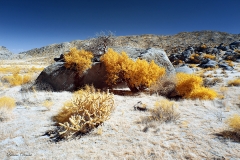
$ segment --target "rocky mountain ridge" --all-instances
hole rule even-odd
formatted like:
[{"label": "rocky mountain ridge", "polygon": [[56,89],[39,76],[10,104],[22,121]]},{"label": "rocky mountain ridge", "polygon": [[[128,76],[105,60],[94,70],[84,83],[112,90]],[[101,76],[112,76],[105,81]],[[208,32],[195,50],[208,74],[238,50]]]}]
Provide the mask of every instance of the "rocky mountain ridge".
[{"label": "rocky mountain ridge", "polygon": [[6,47],[2,46],[0,46],[0,59],[9,59],[13,54],[13,53],[9,51]]},{"label": "rocky mountain ridge", "polygon": [[[175,53],[179,53],[185,50],[189,46],[200,46],[202,43],[210,47],[215,47],[222,43],[224,47],[227,46],[232,42],[240,40],[240,34],[230,34],[225,32],[211,31],[195,31],[193,32],[181,32],[177,34],[169,36],[170,35],[157,35],[149,34],[139,35],[123,36],[119,36],[115,37],[114,47],[130,47],[146,49],[149,48],[160,48],[165,50],[168,55]],[[84,49],[89,43],[89,39],[85,40],[77,40],[69,42],[66,42],[58,44],[54,44],[46,46],[39,48],[32,49],[28,51],[22,52],[15,57],[20,59],[28,57],[41,57],[45,56],[53,58],[56,57],[67,51],[69,51],[70,48],[75,47],[79,49],[82,48]]]}]

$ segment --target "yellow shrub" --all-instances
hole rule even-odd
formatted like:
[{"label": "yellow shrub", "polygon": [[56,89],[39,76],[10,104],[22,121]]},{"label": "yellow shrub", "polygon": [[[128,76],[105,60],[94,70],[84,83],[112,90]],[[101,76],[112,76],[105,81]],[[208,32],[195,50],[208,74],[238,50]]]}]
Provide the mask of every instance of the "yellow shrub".
[{"label": "yellow shrub", "polygon": [[206,99],[213,99],[217,97],[217,93],[214,90],[203,87],[202,88],[203,83],[203,79],[200,77],[195,75],[183,73],[177,73],[177,79],[176,90],[181,97],[195,99],[197,98],[202,99],[208,100]]},{"label": "yellow shrub", "polygon": [[216,59],[215,55],[206,54],[202,57],[207,58],[214,60]]},{"label": "yellow shrub", "polygon": [[128,57],[128,55],[124,52],[123,51],[120,55],[112,49],[108,49],[108,51],[101,57],[101,61],[105,64],[108,75],[107,83],[111,85],[116,84],[117,81],[125,81],[130,89],[132,90],[130,91],[138,91],[150,86],[151,84],[155,82],[161,77],[165,74],[165,69],[160,67],[153,62],[155,61],[153,61],[149,63],[145,60],[142,60],[138,59],[134,61]]},{"label": "yellow shrub", "polygon": [[30,68],[28,72],[31,73],[39,72],[43,70],[44,68],[43,67],[37,68],[33,66],[33,67]]},{"label": "yellow shrub", "polygon": [[0,72],[6,73],[9,72],[13,72],[11,73],[15,74],[19,73],[21,69],[17,66],[13,66],[15,67],[8,67],[0,68]]},{"label": "yellow shrub", "polygon": [[15,99],[11,98],[12,97],[2,96],[4,97],[0,97],[0,108],[5,107],[9,109],[13,109],[16,105],[16,103]]},{"label": "yellow shrub", "polygon": [[15,86],[25,84],[31,81],[32,79],[32,75],[28,74],[22,75],[17,74],[19,73],[14,73],[14,74],[10,76],[6,76],[2,78],[7,81],[13,86]]},{"label": "yellow shrub", "polygon": [[59,124],[62,128],[59,132],[59,133],[63,138],[67,138],[77,134],[83,134],[88,132],[102,124],[104,121],[108,119],[114,107],[114,102],[113,95],[108,93],[85,91],[82,90],[75,94],[75,95],[71,101],[66,102],[60,111],[54,118]]},{"label": "yellow shrub", "polygon": [[69,53],[65,54],[64,57],[66,64],[65,62],[65,67],[68,68],[75,69],[81,74],[86,70],[90,68],[91,68],[92,61],[90,60],[93,58],[93,54],[90,52],[86,51],[82,49],[83,50],[78,50],[75,48],[71,48]]},{"label": "yellow shrub", "polygon": [[231,86],[240,86],[240,78],[236,78],[238,79],[230,80],[228,83],[228,85]]},{"label": "yellow shrub", "polygon": [[236,132],[240,133],[240,115],[234,114],[236,115],[234,115],[228,119],[227,119],[226,123],[228,124],[230,128],[234,130]]}]

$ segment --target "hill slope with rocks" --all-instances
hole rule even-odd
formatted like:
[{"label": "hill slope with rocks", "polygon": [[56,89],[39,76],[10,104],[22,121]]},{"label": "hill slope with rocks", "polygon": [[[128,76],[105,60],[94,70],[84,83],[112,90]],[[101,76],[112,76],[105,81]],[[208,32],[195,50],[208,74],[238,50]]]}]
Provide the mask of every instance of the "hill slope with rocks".
[{"label": "hill slope with rocks", "polygon": [[0,59],[7,59],[13,55],[13,53],[9,51],[6,47],[2,46],[0,46]]},{"label": "hill slope with rocks", "polygon": [[[220,46],[221,42],[223,46],[229,46],[232,42],[240,40],[240,34],[230,34],[225,32],[209,31],[197,31],[193,32],[182,32],[175,35],[168,36],[164,35],[155,35],[149,34],[141,35],[121,36],[115,37],[114,47],[130,47],[146,49],[149,48],[160,48],[165,50],[168,55],[172,53],[178,53],[183,51],[189,46],[195,47],[204,44],[210,47]],[[31,57],[31,56],[36,57],[48,56],[54,58],[52,57],[57,57],[71,48],[76,46],[78,49],[83,48],[83,49],[87,47],[89,43],[89,39],[87,40],[77,40],[69,42],[66,42],[58,44],[54,44],[47,46],[33,49],[28,51],[22,52],[16,57],[20,58]]]}]

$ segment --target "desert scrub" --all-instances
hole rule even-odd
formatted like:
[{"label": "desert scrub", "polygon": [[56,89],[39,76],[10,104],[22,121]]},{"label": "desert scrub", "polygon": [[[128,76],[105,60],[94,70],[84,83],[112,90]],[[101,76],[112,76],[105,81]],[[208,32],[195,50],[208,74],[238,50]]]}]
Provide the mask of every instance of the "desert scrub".
[{"label": "desert scrub", "polygon": [[91,90],[81,90],[74,94],[74,95],[71,101],[66,102],[59,112],[54,118],[54,119],[61,127],[59,131],[59,133],[60,137],[64,138],[68,138],[90,132],[92,129],[96,128],[109,118],[112,111],[114,107],[114,102],[113,95],[107,92],[102,92]]},{"label": "desert scrub", "polygon": [[236,79],[228,81],[228,85],[231,86],[240,86],[240,78],[236,78]]},{"label": "desert scrub", "polygon": [[240,134],[240,115],[236,114],[226,120],[226,125],[227,123],[229,127],[235,132],[239,134]]},{"label": "desert scrub", "polygon": [[91,68],[93,55],[91,52],[86,51],[82,49],[83,50],[78,50],[75,48],[71,48],[69,53],[64,54],[65,66],[67,68],[75,69],[76,70],[81,74],[86,70],[90,68]]},{"label": "desert scrub", "polygon": [[19,73],[21,69],[20,67],[16,66],[12,67],[6,67],[0,68],[0,72],[5,73],[6,73],[10,72],[14,74],[15,73]]},{"label": "desert scrub", "polygon": [[165,75],[165,69],[160,67],[152,61],[149,64],[146,60],[142,60],[138,59],[135,61],[129,58],[127,54],[124,51],[120,54],[116,52],[112,49],[108,49],[108,51],[101,57],[101,61],[105,64],[108,75],[107,79],[107,83],[110,85],[114,85],[118,82],[126,82],[126,83],[132,92],[136,92],[148,88],[151,84],[156,82],[159,78]]},{"label": "desert scrub", "polygon": [[207,58],[212,60],[216,60],[216,56],[215,55],[205,54],[203,56],[206,60]]},{"label": "desert scrub", "polygon": [[178,109],[178,105],[175,102],[167,100],[168,99],[162,99],[164,100],[157,101],[155,104],[154,109],[150,110],[152,117],[150,117],[154,120],[164,122],[176,121],[180,116],[180,115],[177,110]]},{"label": "desert scrub", "polygon": [[17,72],[18,73],[13,73],[13,74],[8,76],[4,76],[3,79],[4,80],[10,83],[11,86],[16,86],[28,83],[29,82],[32,80],[32,76],[31,74],[27,74],[21,75]]},{"label": "desert scrub", "polygon": [[157,93],[159,95],[169,97],[171,93],[175,90],[176,84],[176,79],[175,75],[166,75],[162,77],[150,86],[149,91],[150,89],[150,93]]},{"label": "desert scrub", "polygon": [[9,97],[5,96],[1,97],[0,98],[0,108],[5,107],[9,109],[10,110],[11,110],[16,106],[16,102],[14,98]]},{"label": "desert scrub", "polygon": [[5,120],[9,118],[12,111],[15,107],[16,106],[16,102],[15,99],[11,98],[12,97],[2,96],[4,97],[0,97],[0,122]]},{"label": "desert scrub", "polygon": [[217,93],[213,90],[208,88],[203,87],[203,81],[202,77],[191,74],[181,73],[177,73],[176,78],[177,76],[176,90],[179,96],[184,97],[182,98],[198,99],[211,100],[217,97]]}]

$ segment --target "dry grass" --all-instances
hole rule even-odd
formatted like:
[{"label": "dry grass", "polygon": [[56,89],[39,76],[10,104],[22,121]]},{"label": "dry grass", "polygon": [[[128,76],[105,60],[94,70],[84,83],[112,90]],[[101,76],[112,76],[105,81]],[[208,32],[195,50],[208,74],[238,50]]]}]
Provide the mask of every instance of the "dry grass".
[{"label": "dry grass", "polygon": [[22,85],[28,83],[33,79],[33,75],[31,74],[19,75],[21,74],[15,73],[13,75],[5,76],[4,75],[3,80],[8,82],[8,84],[9,82],[11,86],[15,86]]},{"label": "dry grass", "polygon": [[169,122],[174,121],[174,122],[178,119],[180,115],[177,110],[178,108],[177,104],[175,102],[167,100],[168,99],[162,99],[164,100],[157,101],[155,104],[155,105],[154,109],[150,110],[152,116],[150,118],[157,121],[165,122]]},{"label": "dry grass", "polygon": [[157,93],[159,95],[167,97],[175,90],[176,82],[176,77],[173,75],[169,75],[171,76],[164,76],[158,80],[155,84],[151,85],[149,89],[150,91],[150,93]]},{"label": "dry grass", "polygon": [[205,78],[204,80],[203,78],[203,86],[206,87],[210,87],[214,86],[219,83],[222,83],[223,81],[223,79],[221,78],[215,78],[209,79]]},{"label": "dry grass", "polygon": [[16,102],[14,98],[9,97],[5,96],[1,97],[0,98],[0,108],[5,107],[10,110],[11,110],[16,106]]},{"label": "dry grass", "polygon": [[236,115],[234,115],[229,118],[228,118],[226,122],[231,129],[235,132],[239,133],[240,135],[240,115],[234,114]]},{"label": "dry grass", "polygon": [[15,99],[10,97],[4,96],[2,97],[0,97],[0,121],[2,121],[7,120],[10,116],[13,109],[14,107],[15,109],[16,103]]}]

